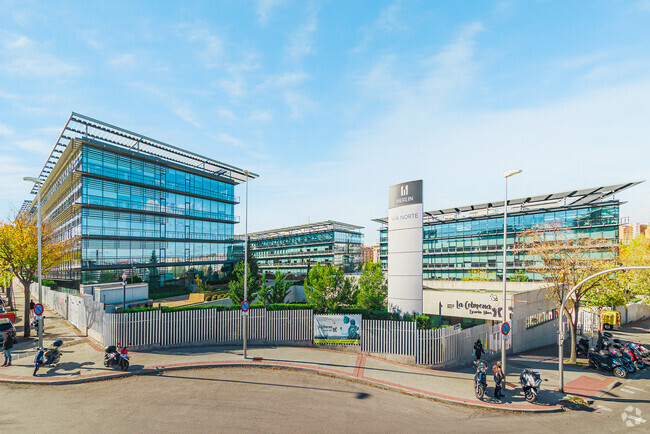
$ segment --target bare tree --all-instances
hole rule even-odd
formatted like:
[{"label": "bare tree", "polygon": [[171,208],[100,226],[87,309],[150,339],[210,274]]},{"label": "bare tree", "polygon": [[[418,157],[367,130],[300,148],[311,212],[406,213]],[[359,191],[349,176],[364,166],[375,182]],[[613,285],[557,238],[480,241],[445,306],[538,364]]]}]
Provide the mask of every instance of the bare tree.
[{"label": "bare tree", "polygon": [[[610,240],[599,238],[586,238],[571,228],[557,224],[547,224],[522,232],[518,237],[516,245],[516,256],[528,271],[536,273],[543,278],[551,292],[550,297],[556,301],[559,307],[565,297],[572,288],[586,277],[603,270],[616,266],[617,250],[617,245]],[[612,284],[610,276],[603,276],[588,281],[575,291],[565,307],[565,313],[570,320],[571,344],[571,363],[575,363],[576,357],[576,333],[578,322],[578,313],[581,305],[589,292],[603,286],[608,287]]]}]

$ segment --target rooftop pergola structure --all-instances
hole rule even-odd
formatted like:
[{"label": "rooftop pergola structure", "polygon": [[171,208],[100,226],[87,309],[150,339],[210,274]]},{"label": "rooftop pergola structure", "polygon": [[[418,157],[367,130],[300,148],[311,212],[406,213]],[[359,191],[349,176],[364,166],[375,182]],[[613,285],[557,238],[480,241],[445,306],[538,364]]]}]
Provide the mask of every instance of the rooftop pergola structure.
[{"label": "rooftop pergola structure", "polygon": [[72,112],[38,177],[40,184],[35,184],[31,192],[33,195],[44,183],[68,144],[74,139],[91,140],[112,144],[126,150],[143,154],[161,159],[197,170],[205,171],[228,180],[236,185],[259,176],[249,171],[247,176],[244,170],[165,143],[148,137],[89,117],[78,113]]},{"label": "rooftop pergola structure", "polygon": [[[613,200],[616,194],[644,182],[644,180],[587,188],[513,199],[508,199],[507,203],[509,216],[513,213],[552,209],[558,207],[582,207],[607,200]],[[500,201],[483,203],[465,206],[433,210],[424,212],[423,221],[425,225],[437,222],[461,219],[482,218],[503,213],[504,201]],[[387,217],[373,219],[373,221],[387,226],[388,221]]]},{"label": "rooftop pergola structure", "polygon": [[274,229],[249,233],[248,235],[252,242],[253,241],[276,238],[288,237],[313,233],[329,232],[334,230],[351,233],[357,233],[364,227],[330,220],[311,223]]}]

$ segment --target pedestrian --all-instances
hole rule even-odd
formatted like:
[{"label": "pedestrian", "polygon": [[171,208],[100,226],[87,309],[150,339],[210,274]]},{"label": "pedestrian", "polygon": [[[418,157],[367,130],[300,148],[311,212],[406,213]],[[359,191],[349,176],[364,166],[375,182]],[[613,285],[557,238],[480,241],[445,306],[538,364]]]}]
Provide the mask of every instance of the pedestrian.
[{"label": "pedestrian", "polygon": [[501,366],[501,361],[499,361],[493,366],[493,370],[495,385],[494,398],[500,398],[506,396],[501,393],[502,381],[504,381],[504,375]]},{"label": "pedestrian", "polygon": [[474,345],[473,354],[476,358],[476,360],[480,360],[483,353],[485,353],[481,342],[478,338]]},{"label": "pedestrian", "polygon": [[30,314],[33,318],[34,314],[34,309],[35,305],[34,301],[30,299]]},{"label": "pedestrian", "polygon": [[4,356],[4,362],[3,367],[10,366],[12,361],[11,350],[13,346],[13,337],[6,332],[4,332],[3,335],[4,340],[3,341],[2,348]]}]

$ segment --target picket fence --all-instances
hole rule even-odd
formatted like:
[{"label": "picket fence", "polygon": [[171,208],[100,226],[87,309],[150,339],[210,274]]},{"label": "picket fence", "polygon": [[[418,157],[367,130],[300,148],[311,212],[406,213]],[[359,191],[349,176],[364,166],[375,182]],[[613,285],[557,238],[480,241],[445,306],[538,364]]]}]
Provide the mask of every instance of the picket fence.
[{"label": "picket fence", "polygon": [[[128,344],[133,347],[154,346],[161,346],[165,347],[192,344],[212,343],[228,345],[240,343],[242,339],[242,316],[240,311],[217,311],[213,308],[170,312],[163,312],[159,310],[118,314],[104,314],[104,345]],[[247,325],[247,338],[253,343],[313,342],[313,316],[311,310],[297,310],[269,311],[262,309],[251,309]]]},{"label": "picket fence", "polygon": [[510,349],[511,339],[503,340],[500,330],[500,325],[492,326],[485,324],[462,330],[450,327],[430,330],[416,330],[416,323],[400,321],[369,321],[363,320],[361,350],[365,352],[415,356],[415,364],[456,366],[470,363],[473,358],[472,352],[474,344],[479,338],[482,342],[485,353],[485,358],[489,359],[495,354],[501,352],[501,346],[505,341],[506,349]]}]

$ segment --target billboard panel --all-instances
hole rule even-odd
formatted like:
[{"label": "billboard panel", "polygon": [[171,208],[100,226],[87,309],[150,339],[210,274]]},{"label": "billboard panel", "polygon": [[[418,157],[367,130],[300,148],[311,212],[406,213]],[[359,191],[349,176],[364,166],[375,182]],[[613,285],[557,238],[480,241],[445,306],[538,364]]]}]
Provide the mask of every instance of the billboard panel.
[{"label": "billboard panel", "polygon": [[362,316],[359,314],[348,315],[338,314],[332,315],[314,315],[314,342],[322,344],[335,344],[360,345],[360,337],[362,321]]}]

